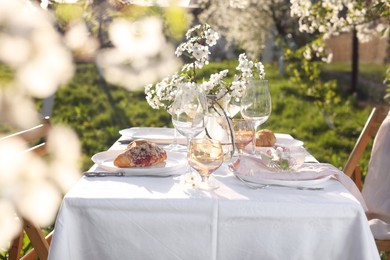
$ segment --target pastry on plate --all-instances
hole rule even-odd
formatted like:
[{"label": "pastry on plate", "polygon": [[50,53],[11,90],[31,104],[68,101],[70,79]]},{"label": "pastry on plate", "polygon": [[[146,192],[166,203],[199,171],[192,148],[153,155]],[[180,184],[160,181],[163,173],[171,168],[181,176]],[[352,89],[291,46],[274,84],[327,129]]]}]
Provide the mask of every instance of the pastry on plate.
[{"label": "pastry on plate", "polygon": [[125,168],[142,167],[153,166],[163,162],[167,159],[167,154],[165,150],[155,144],[142,139],[137,139],[130,143],[127,147],[125,151],[117,156],[114,160],[114,166],[121,168]]},{"label": "pastry on plate", "polygon": [[270,147],[275,145],[276,141],[276,137],[273,131],[266,129],[262,129],[256,132],[256,146],[266,147]]}]

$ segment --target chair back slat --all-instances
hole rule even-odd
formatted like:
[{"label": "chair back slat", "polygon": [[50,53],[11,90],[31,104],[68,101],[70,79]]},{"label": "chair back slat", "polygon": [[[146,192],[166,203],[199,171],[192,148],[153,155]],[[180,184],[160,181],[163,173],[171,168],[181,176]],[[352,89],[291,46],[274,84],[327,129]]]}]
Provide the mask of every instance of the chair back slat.
[{"label": "chair back slat", "polygon": [[359,161],[362,156],[364,151],[371,140],[373,140],[381,124],[387,115],[389,108],[387,107],[377,107],[372,110],[370,115],[367,120],[365,125],[345,165],[343,170],[345,174],[351,177],[353,175],[356,168],[359,164]]},{"label": "chair back slat", "polygon": [[39,156],[43,156],[47,154],[47,144],[45,143],[41,143],[28,149],[24,151],[25,153],[30,152],[32,152]]},{"label": "chair back slat", "polygon": [[10,139],[17,137],[19,137],[23,139],[27,142],[32,142],[44,137],[47,136],[48,132],[51,127],[50,118],[46,117],[42,119],[42,123],[38,125],[31,128],[8,135],[2,138],[0,138],[0,142],[5,140]]}]

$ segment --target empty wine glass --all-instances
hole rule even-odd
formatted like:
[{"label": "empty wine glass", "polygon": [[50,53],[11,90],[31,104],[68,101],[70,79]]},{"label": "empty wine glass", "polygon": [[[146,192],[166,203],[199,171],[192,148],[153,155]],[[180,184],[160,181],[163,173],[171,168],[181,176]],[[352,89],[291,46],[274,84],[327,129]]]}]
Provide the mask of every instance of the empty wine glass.
[{"label": "empty wine glass", "polygon": [[238,156],[240,157],[243,153],[243,149],[252,141],[255,134],[253,127],[251,122],[244,119],[233,119],[234,139],[234,144],[235,144],[238,151]]},{"label": "empty wine glass", "polygon": [[[268,86],[268,80],[254,80],[249,85],[244,94],[241,100],[241,114],[243,118],[252,122],[254,131],[256,132],[258,127],[266,121],[269,117],[271,113],[272,106],[271,102],[271,98]],[[255,134],[253,138],[253,142],[252,153],[255,154],[256,152],[256,139]]]},{"label": "empty wine glass", "polygon": [[[174,133],[173,140],[171,144],[165,146],[164,149],[171,151],[184,151],[188,148],[187,147],[178,143],[178,132],[176,128],[174,126]],[[171,116],[172,118],[172,114],[171,110],[168,110],[168,112]]]},{"label": "empty wine glass", "polygon": [[171,108],[172,121],[175,128],[180,134],[184,135],[187,139],[187,146],[188,148],[189,141],[203,131],[205,127],[205,116],[207,112],[207,105],[206,99],[204,93],[199,91],[199,88],[190,83],[188,84],[183,84],[180,88],[177,93],[174,101]]},{"label": "empty wine glass", "polygon": [[209,177],[214,171],[220,167],[224,160],[224,155],[222,147],[221,142],[216,140],[205,138],[199,139],[192,139],[190,142],[187,157],[189,165],[199,173],[201,177],[201,181],[197,187],[203,190],[211,190],[215,189],[219,187],[217,183],[209,181]]}]

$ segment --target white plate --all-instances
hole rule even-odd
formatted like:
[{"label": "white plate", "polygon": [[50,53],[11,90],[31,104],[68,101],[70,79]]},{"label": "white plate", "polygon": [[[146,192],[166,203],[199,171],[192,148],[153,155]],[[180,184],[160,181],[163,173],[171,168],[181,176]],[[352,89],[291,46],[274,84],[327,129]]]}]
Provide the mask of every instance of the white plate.
[{"label": "white plate", "polygon": [[316,179],[306,180],[288,180],[268,179],[263,179],[256,177],[243,175],[239,175],[241,178],[247,181],[260,184],[272,184],[290,186],[300,186],[304,187],[309,186],[320,184],[328,180],[332,177],[332,175],[322,176]]},{"label": "white plate", "polygon": [[276,140],[276,141],[275,145],[287,147],[298,146],[303,146],[304,144],[305,143],[297,139],[291,138],[291,136],[283,134],[277,134],[279,133],[275,134]]},{"label": "white plate", "polygon": [[[118,132],[123,136],[130,138],[137,139],[146,139],[157,143],[166,144],[172,143],[172,142],[174,138],[174,130],[173,128],[151,127],[131,127],[133,128],[123,129]],[[186,144],[186,138],[178,133],[177,132],[177,137],[178,143],[182,144]]]},{"label": "white plate", "polygon": [[103,169],[111,172],[120,171],[126,174],[145,176],[158,176],[179,175],[183,173],[182,171],[176,171],[182,168],[186,167],[187,163],[186,157],[184,154],[172,152],[167,152],[167,158],[164,162],[157,165],[152,166],[148,167],[128,168],[122,168],[116,167],[113,163],[114,159],[124,151],[118,150],[110,150],[108,151],[100,152],[92,156],[92,161],[97,164]]}]

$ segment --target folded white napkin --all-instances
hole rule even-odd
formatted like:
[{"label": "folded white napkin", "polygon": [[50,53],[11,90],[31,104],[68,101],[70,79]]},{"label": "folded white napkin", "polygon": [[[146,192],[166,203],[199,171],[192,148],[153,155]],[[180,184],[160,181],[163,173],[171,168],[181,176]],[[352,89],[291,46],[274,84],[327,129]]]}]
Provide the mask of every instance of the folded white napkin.
[{"label": "folded white napkin", "polygon": [[367,211],[367,207],[361,193],[353,181],[341,171],[331,164],[323,163],[306,163],[294,172],[280,172],[272,171],[266,167],[260,159],[249,156],[241,156],[240,160],[238,160],[231,165],[230,165],[236,174],[243,176],[249,176],[253,179],[259,178],[260,179],[283,180],[295,181],[312,180],[320,179],[329,176],[331,176],[338,180],[361,204],[365,211]]},{"label": "folded white napkin", "polygon": [[381,240],[390,240],[390,224],[389,224],[382,220],[378,219],[372,219],[370,220],[369,221],[369,225],[372,232],[375,238]]}]

